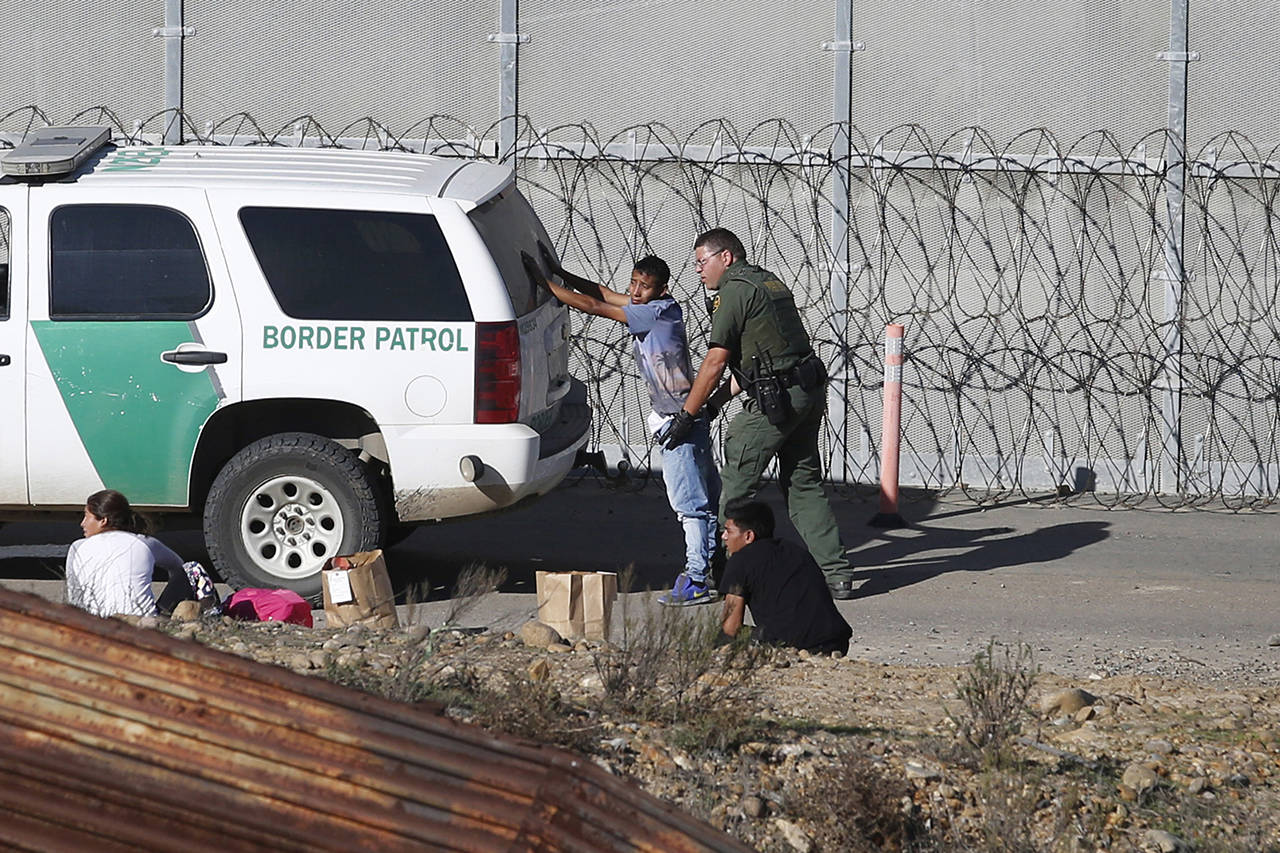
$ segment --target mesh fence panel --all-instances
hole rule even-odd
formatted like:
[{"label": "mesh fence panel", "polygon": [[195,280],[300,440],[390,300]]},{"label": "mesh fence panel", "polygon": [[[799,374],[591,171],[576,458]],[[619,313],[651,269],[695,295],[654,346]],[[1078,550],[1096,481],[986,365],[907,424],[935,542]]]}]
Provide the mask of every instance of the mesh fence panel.
[{"label": "mesh fence panel", "polygon": [[1230,143],[1213,139],[1228,133],[1245,137],[1265,156],[1280,145],[1280,128],[1275,121],[1276,104],[1280,102],[1280,80],[1275,59],[1275,46],[1280,39],[1280,3],[1235,3],[1224,0],[1194,0],[1190,22],[1190,49],[1200,54],[1200,60],[1189,64],[1187,143],[1191,152],[1196,152],[1206,145],[1221,147]]},{"label": "mesh fence panel", "polygon": [[[1157,52],[1168,48],[1168,3],[1119,4],[1105,0],[1080,0],[1048,4],[1007,0],[941,3],[936,0],[871,0],[854,4],[854,38],[866,43],[866,51],[854,54],[853,122],[868,133],[879,134],[901,124],[919,124],[937,143],[918,150],[950,150],[943,138],[963,128],[981,126],[998,140],[1013,140],[1009,153],[1029,153],[1038,138],[1021,133],[1028,127],[1045,127],[1061,139],[1074,139],[1102,127],[1127,144],[1136,142],[1139,135],[1166,123],[1168,67],[1155,59]],[[962,138],[952,141],[956,148],[965,143]]]},{"label": "mesh fence panel", "polygon": [[679,139],[708,136],[696,131],[708,116],[723,117],[741,129],[784,115],[796,125],[818,127],[830,120],[833,60],[820,46],[832,38],[833,16],[831,4],[810,2],[785,4],[753,0],[526,0],[520,4],[520,28],[531,40],[521,48],[519,72],[520,109],[548,127],[589,121],[602,137],[610,138],[637,122],[661,121]]},{"label": "mesh fence panel", "polygon": [[[164,23],[163,4],[152,0],[129,0],[108,4],[94,4],[64,0],[8,0],[0,5],[0,48],[5,58],[4,74],[0,76],[0,131],[23,131],[35,126],[84,122],[130,125],[136,121],[144,121],[163,110],[164,42],[152,35],[152,29]],[[106,107],[110,114],[103,117],[101,107]]]},{"label": "mesh fence panel", "polygon": [[253,133],[233,117],[242,109],[251,113],[255,125],[269,136],[281,131],[290,133],[301,123],[304,135],[359,137],[372,132],[368,118],[394,135],[414,134],[415,126],[431,115],[447,115],[485,131],[499,116],[497,71],[499,49],[485,40],[496,28],[496,8],[492,0],[460,0],[421,2],[394,0],[354,7],[336,3],[263,3],[258,0],[186,0],[186,21],[197,28],[197,35],[186,41],[185,107],[198,132],[212,121],[214,133]]}]

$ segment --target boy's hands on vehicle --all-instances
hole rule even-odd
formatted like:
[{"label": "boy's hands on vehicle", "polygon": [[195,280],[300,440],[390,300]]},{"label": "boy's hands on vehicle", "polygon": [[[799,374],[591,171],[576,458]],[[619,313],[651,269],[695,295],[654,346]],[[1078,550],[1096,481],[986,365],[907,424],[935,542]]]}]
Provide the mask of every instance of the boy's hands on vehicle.
[{"label": "boy's hands on vehicle", "polygon": [[540,287],[546,288],[547,284],[546,279],[533,257],[524,251],[521,251],[521,261],[527,274],[534,283]]},{"label": "boy's hands on vehicle", "polygon": [[541,258],[548,271],[554,274],[561,274],[562,268],[550,250],[539,240],[538,245]]}]

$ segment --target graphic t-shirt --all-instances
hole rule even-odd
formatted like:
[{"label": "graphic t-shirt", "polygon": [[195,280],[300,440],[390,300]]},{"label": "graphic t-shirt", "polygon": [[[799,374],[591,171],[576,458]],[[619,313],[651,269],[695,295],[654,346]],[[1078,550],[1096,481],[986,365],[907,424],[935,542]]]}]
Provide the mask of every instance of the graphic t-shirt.
[{"label": "graphic t-shirt", "polygon": [[638,368],[647,386],[653,410],[663,416],[675,415],[682,407],[692,384],[692,375],[682,308],[672,297],[654,299],[647,304],[627,304],[622,307],[633,339],[633,349]]}]

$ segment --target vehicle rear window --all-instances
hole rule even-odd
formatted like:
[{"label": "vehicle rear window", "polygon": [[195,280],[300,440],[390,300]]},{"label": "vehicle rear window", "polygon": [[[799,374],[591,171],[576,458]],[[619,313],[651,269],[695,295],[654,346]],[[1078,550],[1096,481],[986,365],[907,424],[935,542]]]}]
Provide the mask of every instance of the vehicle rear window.
[{"label": "vehicle rear window", "polygon": [[204,313],[212,301],[211,279],[196,231],[185,215],[174,209],[151,205],[99,204],[59,206],[50,217],[50,317],[54,319],[112,319],[116,318],[193,319]]},{"label": "vehicle rear window", "polygon": [[538,242],[550,248],[552,244],[544,228],[529,203],[514,186],[470,212],[470,216],[498,267],[511,300],[516,316],[524,316],[551,298],[547,291],[533,285],[523,267],[520,254],[524,251],[539,259]]},{"label": "vehicle rear window", "polygon": [[282,311],[293,318],[328,320],[435,321],[465,321],[473,319],[464,286],[446,240],[435,218],[425,214],[329,209],[247,207],[240,210],[240,219],[260,266]]}]

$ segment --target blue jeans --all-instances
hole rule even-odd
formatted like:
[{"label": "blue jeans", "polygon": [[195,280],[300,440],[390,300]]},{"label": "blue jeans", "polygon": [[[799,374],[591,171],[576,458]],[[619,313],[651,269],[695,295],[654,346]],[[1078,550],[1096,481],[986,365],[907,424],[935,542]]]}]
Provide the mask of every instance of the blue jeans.
[{"label": "blue jeans", "polygon": [[718,532],[717,515],[720,495],[721,481],[711,452],[709,419],[699,417],[686,441],[675,448],[662,450],[662,469],[669,502],[684,530],[686,556],[684,572],[695,582],[706,584],[711,556],[717,546]]}]

